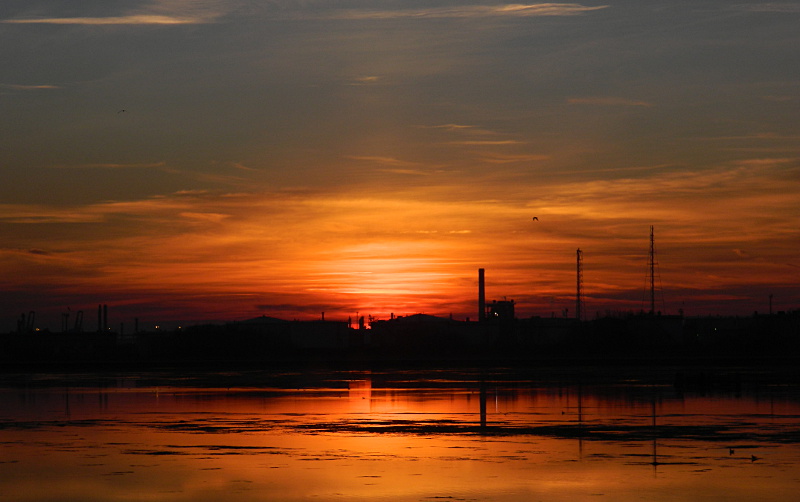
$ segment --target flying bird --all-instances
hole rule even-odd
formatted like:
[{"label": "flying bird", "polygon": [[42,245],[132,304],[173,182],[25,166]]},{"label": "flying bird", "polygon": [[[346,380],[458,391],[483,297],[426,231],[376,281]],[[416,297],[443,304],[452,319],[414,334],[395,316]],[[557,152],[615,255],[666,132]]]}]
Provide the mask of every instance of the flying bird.
[{"label": "flying bird", "polygon": [[538,217],[535,216],[531,219],[534,221],[538,221]]},{"label": "flying bird", "polygon": [[124,109],[122,109],[118,111],[117,114],[126,112],[126,110]]}]

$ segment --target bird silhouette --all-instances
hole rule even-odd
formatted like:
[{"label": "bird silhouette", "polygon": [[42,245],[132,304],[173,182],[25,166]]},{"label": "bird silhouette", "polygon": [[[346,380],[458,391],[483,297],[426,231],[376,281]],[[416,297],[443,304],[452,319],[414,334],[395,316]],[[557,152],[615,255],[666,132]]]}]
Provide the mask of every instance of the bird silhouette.
[{"label": "bird silhouette", "polygon": [[536,218],[535,215],[532,219],[533,221],[537,221],[539,220],[537,216]]},{"label": "bird silhouette", "polygon": [[117,114],[126,112],[126,110],[124,109],[122,109],[118,111]]},{"label": "bird silhouette", "polygon": [[761,458],[754,455],[751,455],[751,462],[754,462],[760,459]]}]

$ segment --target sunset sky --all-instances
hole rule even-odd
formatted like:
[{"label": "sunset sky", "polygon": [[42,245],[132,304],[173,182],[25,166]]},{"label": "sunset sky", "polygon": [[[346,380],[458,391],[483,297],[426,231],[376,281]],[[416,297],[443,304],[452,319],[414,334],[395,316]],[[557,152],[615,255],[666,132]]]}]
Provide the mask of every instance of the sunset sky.
[{"label": "sunset sky", "polygon": [[775,311],[800,308],[800,1],[620,0],[530,4],[489,1],[405,0],[3,0],[0,6],[0,279],[2,286],[1,332],[14,329],[21,312],[37,311],[37,326],[60,330],[62,312],[86,311],[85,328],[95,329],[97,304],[109,304],[110,325],[149,325],[238,320],[263,315],[292,319],[345,319],[358,313],[379,318],[417,313],[477,318],[477,269],[486,268],[487,299],[515,299],[518,317],[561,315],[574,310],[576,248],[582,248],[587,314],[645,309],[650,225],[655,227],[658,268],[658,308],[668,313],[749,315],[768,311],[771,293]]}]

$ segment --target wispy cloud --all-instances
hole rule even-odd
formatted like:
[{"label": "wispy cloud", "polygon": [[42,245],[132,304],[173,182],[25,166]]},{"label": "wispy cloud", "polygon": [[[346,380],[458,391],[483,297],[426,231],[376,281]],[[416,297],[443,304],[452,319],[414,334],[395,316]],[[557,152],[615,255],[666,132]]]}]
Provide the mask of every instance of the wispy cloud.
[{"label": "wispy cloud", "polygon": [[87,212],[82,208],[61,208],[38,205],[26,204],[4,204],[0,206],[0,222],[4,223],[21,224],[66,223],[89,223],[103,221],[103,216],[95,213]]},{"label": "wispy cloud", "polygon": [[399,159],[393,157],[377,156],[366,156],[350,155],[345,157],[347,159],[370,162],[386,165],[399,166],[406,166],[419,165],[416,163]]},{"label": "wispy cloud", "polygon": [[202,222],[219,223],[225,219],[229,217],[229,215],[220,213],[194,212],[190,211],[186,211],[181,213],[180,212],[180,216],[190,220],[194,220]]},{"label": "wispy cloud", "polygon": [[539,4],[474,5],[412,9],[384,10],[343,10],[329,15],[328,17],[339,19],[395,19],[440,18],[472,18],[505,17],[565,16],[578,15],[585,13],[607,8],[607,5],[597,6],[589,6],[573,3],[543,3]]},{"label": "wispy cloud", "polygon": [[551,158],[549,155],[535,154],[510,154],[492,153],[482,154],[482,160],[488,163],[497,164],[506,164],[520,162],[534,162],[547,160]]},{"label": "wispy cloud", "polygon": [[732,9],[736,10],[752,12],[786,13],[793,13],[800,14],[800,7],[797,3],[779,2],[767,2],[751,5],[745,5],[741,4],[732,6]]},{"label": "wispy cloud", "polygon": [[132,201],[111,201],[81,206],[58,206],[42,204],[0,204],[0,222],[20,224],[63,223],[100,223],[109,221],[112,217],[125,217],[137,219],[155,218],[160,219],[168,219],[177,212],[200,214],[205,211],[203,202],[210,196],[205,192],[183,191],[167,196],[158,196]]},{"label": "wispy cloud", "polygon": [[734,165],[747,168],[763,169],[764,168],[778,167],[796,165],[800,164],[800,159],[796,158],[768,158],[743,159],[734,162]]},{"label": "wispy cloud", "polygon": [[213,22],[225,12],[222,2],[213,0],[195,1],[189,2],[185,0],[156,0],[144,8],[123,13],[115,16],[89,16],[63,17],[51,16],[4,19],[0,23],[11,24],[40,24],[101,26],[110,25],[167,25],[200,24]]},{"label": "wispy cloud", "polygon": [[457,131],[472,130],[476,127],[472,125],[454,124],[444,124],[432,126],[419,126],[425,128],[438,129],[442,129],[448,131]]},{"label": "wispy cloud", "polygon": [[792,141],[792,142],[800,140],[800,135],[792,135],[778,134],[771,132],[760,132],[751,134],[728,136],[700,137],[689,138],[698,141],[732,141],[739,142],[747,140],[782,141]]},{"label": "wispy cloud", "polygon": [[500,133],[483,128],[478,126],[462,124],[448,123],[449,124],[444,124],[429,126],[417,126],[424,129],[429,129],[443,131],[447,133],[451,133],[465,137],[488,136],[498,136]]},{"label": "wispy cloud", "polygon": [[61,89],[60,86],[44,84],[36,85],[7,84],[0,84],[0,87],[26,91],[33,90],[46,90]]},{"label": "wispy cloud", "polygon": [[352,155],[344,157],[351,160],[369,163],[378,166],[378,171],[394,174],[411,175],[428,175],[433,174],[429,166],[416,162],[399,159],[393,157],[377,156],[358,156]]},{"label": "wispy cloud", "polygon": [[166,166],[166,162],[162,161],[161,162],[149,163],[97,163],[73,165],[59,165],[53,166],[54,168],[65,169],[139,169],[158,168]]},{"label": "wispy cloud", "polygon": [[367,76],[362,76],[354,78],[353,80],[348,83],[348,85],[360,86],[367,85],[374,85],[380,83],[382,79],[380,76],[370,75],[365,75]]},{"label": "wispy cloud", "polygon": [[114,17],[100,17],[96,18],[88,17],[49,18],[13,19],[0,21],[7,24],[45,24],[68,25],[163,25],[196,24],[209,22],[214,18],[180,17],[142,14]]},{"label": "wispy cloud", "polygon": [[459,145],[474,146],[492,146],[515,145],[524,144],[525,142],[517,140],[465,140],[463,141],[454,141],[449,144]]},{"label": "wispy cloud", "polygon": [[566,103],[573,105],[587,105],[610,106],[619,106],[650,107],[654,105],[646,101],[615,97],[582,97],[580,98],[569,98]]}]

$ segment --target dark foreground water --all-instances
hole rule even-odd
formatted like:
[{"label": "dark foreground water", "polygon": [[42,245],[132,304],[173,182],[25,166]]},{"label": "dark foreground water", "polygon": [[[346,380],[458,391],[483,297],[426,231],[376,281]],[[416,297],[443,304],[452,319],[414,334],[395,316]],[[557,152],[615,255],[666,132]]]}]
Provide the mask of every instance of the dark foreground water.
[{"label": "dark foreground water", "polygon": [[553,368],[547,370],[401,371],[291,371],[26,374],[0,374],[0,500],[7,501],[437,501],[555,501],[594,500],[623,501],[790,501],[800,495],[800,387],[793,370],[634,368],[615,369]]}]

